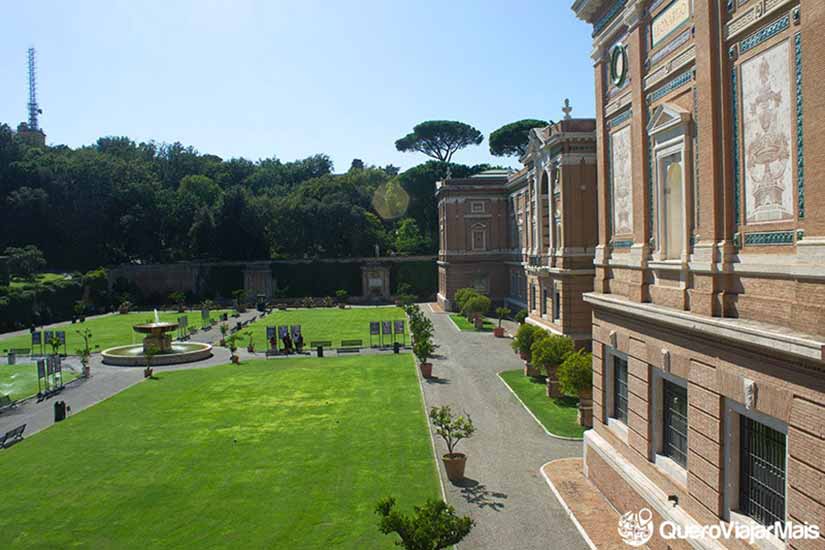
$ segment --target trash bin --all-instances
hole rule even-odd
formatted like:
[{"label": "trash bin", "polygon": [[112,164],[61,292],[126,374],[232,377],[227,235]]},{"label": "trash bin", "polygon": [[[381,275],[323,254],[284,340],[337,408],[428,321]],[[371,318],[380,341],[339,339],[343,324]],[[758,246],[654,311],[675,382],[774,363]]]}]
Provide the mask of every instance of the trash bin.
[{"label": "trash bin", "polygon": [[16,363],[16,353],[12,351],[10,351],[9,353],[8,351],[7,361],[8,365],[15,365]]},{"label": "trash bin", "polygon": [[57,401],[54,405],[55,422],[63,421],[66,417],[66,405],[64,401]]},{"label": "trash bin", "polygon": [[394,342],[393,345],[393,350],[394,354],[399,354],[400,349],[400,345],[398,342]]},{"label": "trash bin", "polygon": [[320,358],[324,356],[324,351],[323,346],[317,346],[316,350],[317,354],[317,358],[318,356]]}]

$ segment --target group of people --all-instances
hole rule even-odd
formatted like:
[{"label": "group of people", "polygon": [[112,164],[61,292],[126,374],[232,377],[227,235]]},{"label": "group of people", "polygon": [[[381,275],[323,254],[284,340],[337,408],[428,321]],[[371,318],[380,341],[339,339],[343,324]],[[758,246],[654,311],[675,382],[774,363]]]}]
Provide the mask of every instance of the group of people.
[{"label": "group of people", "polygon": [[[302,334],[298,333],[294,340],[293,339],[288,332],[282,337],[282,352],[288,355],[294,353],[302,353],[304,344],[304,340]],[[276,350],[278,342],[277,337],[273,335],[269,341],[271,350]]]}]

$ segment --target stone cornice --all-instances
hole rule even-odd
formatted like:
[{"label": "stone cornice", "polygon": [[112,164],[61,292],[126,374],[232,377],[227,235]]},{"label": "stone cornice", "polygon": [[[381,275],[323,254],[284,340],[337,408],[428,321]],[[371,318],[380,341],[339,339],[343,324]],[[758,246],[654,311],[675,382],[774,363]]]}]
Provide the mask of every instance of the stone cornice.
[{"label": "stone cornice", "polygon": [[616,313],[644,319],[650,322],[658,323],[703,337],[731,341],[741,346],[761,348],[810,360],[825,361],[825,338],[799,333],[786,328],[772,325],[762,322],[741,319],[709,317],[648,303],[638,303],[618,295],[595,293],[586,293],[583,298],[587,303]]}]

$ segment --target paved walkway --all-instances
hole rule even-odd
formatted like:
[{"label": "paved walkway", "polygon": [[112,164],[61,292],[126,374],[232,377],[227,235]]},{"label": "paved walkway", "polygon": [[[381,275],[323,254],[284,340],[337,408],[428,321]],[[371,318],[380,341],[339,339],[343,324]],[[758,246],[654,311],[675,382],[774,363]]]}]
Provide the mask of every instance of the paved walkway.
[{"label": "paved walkway", "polygon": [[[477,429],[474,437],[460,443],[458,450],[468,454],[466,480],[458,486],[449,483],[440,460],[439,465],[446,488],[448,501],[461,513],[472,517],[477,524],[461,546],[474,549],[533,549],[562,548],[566,550],[582,550],[588,547],[561,504],[550,492],[539,468],[550,460],[581,455],[581,443],[550,438],[516,400],[497,375],[499,371],[518,368],[522,365],[509,347],[510,339],[497,339],[490,333],[459,332],[444,313],[435,313],[424,306],[435,327],[438,357],[433,360],[433,375],[439,378],[423,382],[426,406],[451,405],[457,412],[470,414]],[[437,435],[436,448],[439,456],[447,450]]]}]

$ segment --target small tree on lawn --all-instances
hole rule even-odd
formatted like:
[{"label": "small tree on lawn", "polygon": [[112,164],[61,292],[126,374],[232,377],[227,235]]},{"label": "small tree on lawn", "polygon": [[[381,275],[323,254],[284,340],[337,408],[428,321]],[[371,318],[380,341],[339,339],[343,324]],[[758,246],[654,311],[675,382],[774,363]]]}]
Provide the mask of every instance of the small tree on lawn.
[{"label": "small tree on lawn", "polygon": [[503,319],[507,317],[511,314],[511,310],[506,307],[498,307],[495,311],[497,316],[498,322],[498,326],[500,329]]},{"label": "small tree on lawn", "polygon": [[236,332],[226,338],[226,343],[230,350],[231,354],[231,362],[237,363],[239,359],[236,354],[238,347],[238,340],[242,337],[242,333]]},{"label": "small tree on lawn", "polygon": [[571,339],[563,336],[555,335],[548,335],[535,341],[531,347],[532,362],[534,366],[544,371],[547,376],[547,395],[554,398],[561,396],[557,376],[557,371],[560,364],[575,350]]},{"label": "small tree on lawn", "polygon": [[579,397],[579,421],[582,426],[592,427],[592,381],[593,377],[592,366],[592,354],[586,353],[581,349],[576,352],[568,354],[558,370],[558,376],[562,391],[569,395],[575,395]]},{"label": "small tree on lawn", "polygon": [[436,428],[436,432],[444,441],[447,447],[449,455],[455,455],[454,451],[459,442],[464,439],[471,437],[475,432],[475,428],[469,414],[467,417],[454,415],[450,406],[446,405],[441,407],[432,407],[429,414],[431,421]]},{"label": "small tree on lawn", "polygon": [[483,317],[489,310],[491,306],[491,300],[486,296],[480,295],[476,295],[467,300],[461,312],[469,319],[472,319],[477,329],[483,328]]},{"label": "small tree on lawn", "polygon": [[474,525],[473,520],[466,516],[460,517],[456,515],[453,507],[440,500],[430,499],[422,506],[414,506],[414,512],[410,515],[404,514],[396,508],[396,500],[392,497],[386,497],[377,504],[376,511],[381,517],[379,527],[383,534],[395,533],[402,539],[395,544],[408,550],[437,550],[450,547],[461,541],[470,531]]},{"label": "small tree on lawn", "polygon": [[481,295],[473,288],[461,288],[456,291],[454,297],[454,301],[457,307],[459,312],[463,311],[465,305],[468,300],[473,297]]},{"label": "small tree on lawn", "polygon": [[512,344],[513,349],[519,353],[523,359],[529,363],[533,359],[531,354],[533,344],[537,339],[546,335],[546,332],[536,326],[525,323],[519,326]]},{"label": "small tree on lawn", "polygon": [[180,291],[175,291],[177,292],[172,292],[169,296],[170,301],[176,305],[178,312],[184,312],[185,308],[186,295]]},{"label": "small tree on lawn", "polygon": [[222,346],[226,344],[226,337],[229,331],[229,325],[226,323],[222,323],[218,326],[222,336],[220,345]]},{"label": "small tree on lawn", "polygon": [[340,289],[335,292],[335,294],[339,304],[342,305],[346,304],[349,297],[349,294],[347,290],[343,289]]},{"label": "small tree on lawn", "polygon": [[86,328],[75,332],[83,339],[83,347],[76,350],[76,353],[80,356],[80,360],[83,367],[84,377],[88,373],[87,369],[90,361],[92,350],[92,333],[90,329]]}]

